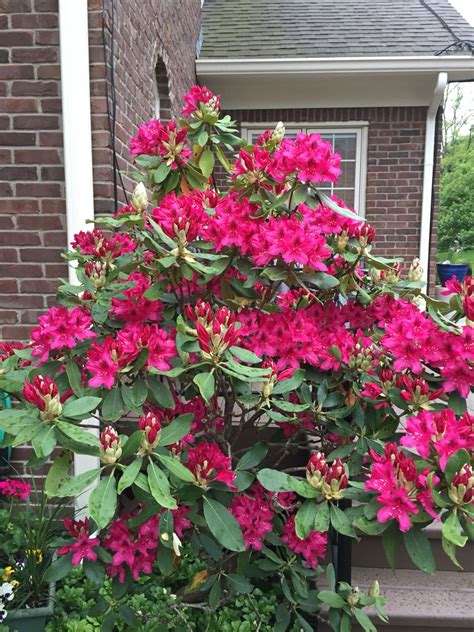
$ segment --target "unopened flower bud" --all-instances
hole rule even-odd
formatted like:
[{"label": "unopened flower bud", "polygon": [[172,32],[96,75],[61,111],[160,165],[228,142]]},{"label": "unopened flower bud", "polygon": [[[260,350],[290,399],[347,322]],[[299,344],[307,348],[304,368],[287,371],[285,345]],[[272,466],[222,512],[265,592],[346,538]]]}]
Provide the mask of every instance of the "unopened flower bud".
[{"label": "unopened flower bud", "polygon": [[336,238],[336,242],[335,249],[337,253],[343,253],[345,250],[349,240],[349,236],[347,232],[346,231],[342,231]]},{"label": "unopened flower bud", "polygon": [[86,264],[85,268],[85,272],[86,276],[90,278],[96,290],[104,287],[106,283],[106,275],[107,265],[100,261],[91,261]]},{"label": "unopened flower bud", "polygon": [[356,235],[359,241],[359,243],[362,249],[366,248],[366,247],[372,243],[375,237],[375,230],[370,224],[366,223],[360,228],[359,228]]},{"label": "unopened flower bud", "polygon": [[384,270],[380,271],[380,277],[384,282],[389,284],[393,284],[397,283],[400,279],[402,268],[401,263],[396,263],[392,264],[389,270]]},{"label": "unopened flower bud", "polygon": [[450,499],[457,505],[467,504],[472,501],[474,493],[474,473],[472,468],[469,464],[465,464],[453,477],[448,492]]},{"label": "unopened flower bud", "polygon": [[347,598],[347,603],[348,601],[349,606],[354,607],[359,603],[359,593],[358,588],[354,588]]},{"label": "unopened flower bud", "polygon": [[377,598],[380,594],[380,586],[378,581],[374,580],[370,587],[369,586],[368,594],[370,597]]},{"label": "unopened flower bud", "polygon": [[285,127],[282,121],[281,121],[279,122],[278,122],[272,134],[272,140],[277,141],[275,142],[280,142],[283,140],[285,133]]},{"label": "unopened flower bud", "polygon": [[150,412],[138,419],[138,429],[144,431],[144,435],[142,441],[139,452],[141,454],[150,454],[159,442],[161,428],[161,424],[157,416]]},{"label": "unopened flower bud", "polygon": [[309,484],[316,489],[321,489],[323,485],[325,476],[328,468],[324,455],[320,452],[315,452],[308,461],[306,468],[306,477]]},{"label": "unopened flower bud", "polygon": [[142,213],[147,208],[148,204],[148,200],[146,188],[142,182],[141,182],[136,185],[131,198],[131,203],[133,207],[138,213]]},{"label": "unopened flower bud", "polygon": [[59,417],[62,411],[62,406],[58,389],[54,381],[48,376],[37,375],[32,382],[26,381],[23,388],[23,395],[25,400],[36,406],[40,411],[40,416],[43,421],[49,422]]},{"label": "unopened flower bud", "polygon": [[120,438],[116,431],[113,427],[109,426],[100,434],[100,457],[102,462],[108,465],[112,465],[121,457],[122,451]]},{"label": "unopened flower bud", "polygon": [[415,258],[412,263],[409,270],[408,275],[408,281],[412,282],[421,281],[423,274],[423,269],[420,264],[420,258]]},{"label": "unopened flower bud", "polygon": [[325,477],[322,487],[323,494],[327,500],[338,500],[344,497],[344,490],[348,485],[348,479],[345,470],[344,465],[341,460],[337,459],[330,465],[327,471]]},{"label": "unopened flower bud", "polygon": [[177,534],[173,531],[172,542],[173,550],[176,556],[179,557],[181,556],[181,549],[183,546],[181,541]]}]

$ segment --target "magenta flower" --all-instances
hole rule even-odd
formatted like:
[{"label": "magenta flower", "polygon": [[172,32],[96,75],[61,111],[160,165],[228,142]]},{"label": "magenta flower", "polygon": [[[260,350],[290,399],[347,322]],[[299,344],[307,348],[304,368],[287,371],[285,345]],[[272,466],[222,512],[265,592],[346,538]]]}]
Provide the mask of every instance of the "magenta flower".
[{"label": "magenta flower", "polygon": [[19,480],[11,479],[7,479],[0,482],[0,494],[11,497],[15,497],[24,500],[28,499],[31,493],[31,488],[30,484]]},{"label": "magenta flower", "polygon": [[315,569],[319,566],[319,561],[324,559],[326,551],[327,541],[327,534],[313,530],[305,539],[300,539],[297,535],[295,529],[294,516],[292,515],[283,527],[283,534],[281,538],[290,549],[296,553],[301,555],[305,560],[305,566]]},{"label": "magenta flower", "polygon": [[240,525],[245,543],[247,549],[251,548],[258,551],[262,549],[264,539],[267,533],[273,531],[273,520],[274,514],[270,502],[265,499],[264,495],[257,490],[256,493],[249,493],[238,496],[234,496],[230,510]]},{"label": "magenta flower", "polygon": [[224,455],[215,443],[202,442],[187,451],[188,460],[187,467],[194,474],[197,484],[203,487],[214,481],[219,481],[228,485],[231,489],[235,489],[233,485],[235,474],[231,469],[231,458]]},{"label": "magenta flower", "polygon": [[71,544],[63,547],[58,550],[58,554],[64,554],[72,552],[72,565],[79,565],[84,559],[92,561],[97,561],[97,554],[93,547],[99,546],[100,542],[99,538],[91,538],[89,535],[89,519],[79,520],[78,521],[65,518],[64,525],[75,541]]}]

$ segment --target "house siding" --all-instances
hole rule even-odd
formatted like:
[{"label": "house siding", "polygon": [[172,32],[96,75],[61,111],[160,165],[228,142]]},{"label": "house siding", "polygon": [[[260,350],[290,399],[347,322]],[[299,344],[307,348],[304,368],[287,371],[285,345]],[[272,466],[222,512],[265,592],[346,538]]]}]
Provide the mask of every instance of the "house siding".
[{"label": "house siding", "polygon": [[[0,0],[0,181],[0,340],[26,339],[37,318],[53,301],[59,277],[67,277],[67,269],[61,255],[66,247],[66,228],[60,81],[60,60],[57,0]],[[161,105],[176,114],[183,95],[194,81],[195,44],[200,30],[200,0],[144,0],[139,3],[129,0],[115,1],[114,44],[116,107],[116,152],[118,168],[126,172],[130,170],[128,144],[138,125],[154,115],[155,99],[155,66],[160,59],[166,68],[168,100]],[[113,155],[106,94],[111,95],[110,49],[112,28],[110,0],[95,0],[89,0],[89,37],[95,209],[97,213],[113,211]],[[134,185],[127,174],[123,181],[128,192]],[[118,202],[123,203],[126,198],[119,187]],[[104,60],[104,33],[105,33],[107,65]]]},{"label": "house siding", "polygon": [[[407,268],[413,259],[419,255],[423,182],[424,148],[427,107],[376,107],[372,108],[358,108],[231,110],[229,114],[243,126],[247,123],[258,123],[263,127],[279,122],[316,126],[320,123],[368,122],[367,178],[366,185],[366,218],[375,227],[377,235],[374,252],[385,257],[403,257]],[[439,172],[439,152],[435,173],[434,218],[432,234],[436,236]],[[433,243],[430,279],[434,279],[435,241]]]}]

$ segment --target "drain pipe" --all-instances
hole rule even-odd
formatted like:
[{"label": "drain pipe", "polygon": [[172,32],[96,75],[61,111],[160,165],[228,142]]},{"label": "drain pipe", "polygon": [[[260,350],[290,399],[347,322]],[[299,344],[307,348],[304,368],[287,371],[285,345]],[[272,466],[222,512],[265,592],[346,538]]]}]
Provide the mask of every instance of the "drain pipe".
[{"label": "drain pipe", "polygon": [[432,209],[434,166],[436,127],[436,119],[438,110],[444,94],[448,78],[447,72],[439,72],[432,99],[427,112],[424,154],[424,160],[423,183],[419,257],[421,266],[423,270],[423,275],[422,280],[428,283],[429,277],[430,249],[432,218]]},{"label": "drain pipe", "polygon": [[[88,16],[88,0],[59,0],[59,23],[62,109],[65,180],[67,232],[67,243],[69,247],[74,235],[79,231],[89,229],[85,221],[94,217],[93,177],[90,94]],[[98,458],[86,455],[74,455],[74,473],[79,474],[98,466]],[[83,514],[91,490],[87,490],[74,500],[77,514]],[[74,265],[69,264],[69,279],[72,284],[77,283]]]}]

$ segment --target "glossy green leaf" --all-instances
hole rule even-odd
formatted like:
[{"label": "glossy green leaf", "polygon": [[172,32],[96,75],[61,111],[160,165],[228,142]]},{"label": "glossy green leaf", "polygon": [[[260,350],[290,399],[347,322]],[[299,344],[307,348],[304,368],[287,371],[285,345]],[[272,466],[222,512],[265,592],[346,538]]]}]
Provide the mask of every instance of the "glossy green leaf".
[{"label": "glossy green leaf", "polygon": [[89,498],[89,512],[91,517],[95,522],[100,530],[105,528],[111,521],[115,514],[117,499],[116,482],[113,474],[101,479],[98,485],[93,489]]},{"label": "glossy green leaf", "polygon": [[226,548],[232,551],[241,552],[245,550],[245,545],[240,527],[235,518],[226,507],[217,501],[205,496],[203,500],[204,517],[211,532],[219,543],[220,543]]},{"label": "glossy green leaf", "polygon": [[157,503],[162,506],[171,509],[177,509],[177,504],[174,498],[172,497],[168,480],[162,470],[158,468],[152,461],[148,466],[147,470],[148,478],[148,482],[151,494]]}]

